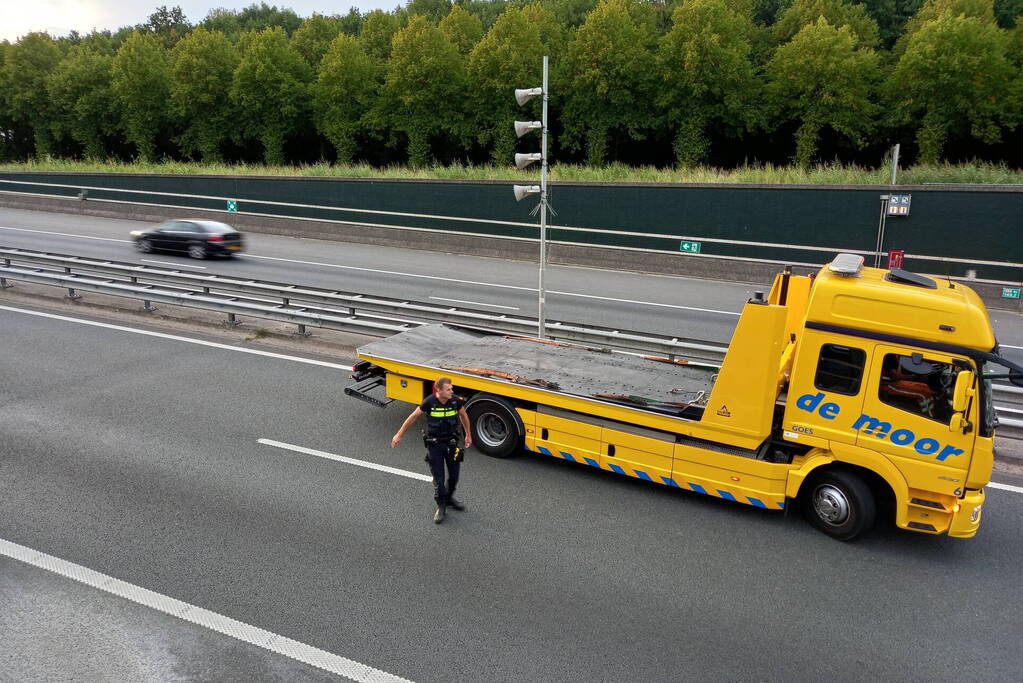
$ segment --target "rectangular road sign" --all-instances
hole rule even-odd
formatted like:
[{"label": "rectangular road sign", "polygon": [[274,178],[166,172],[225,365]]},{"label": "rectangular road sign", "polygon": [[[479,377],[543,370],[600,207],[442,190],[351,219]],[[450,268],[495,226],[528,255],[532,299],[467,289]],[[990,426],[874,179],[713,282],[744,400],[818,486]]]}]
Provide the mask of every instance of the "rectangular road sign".
[{"label": "rectangular road sign", "polygon": [[687,241],[681,241],[679,249],[683,252],[696,254],[701,252],[701,242]]},{"label": "rectangular road sign", "polygon": [[1021,288],[1004,288],[1003,286],[1001,296],[1002,298],[1019,299],[1020,297]]}]

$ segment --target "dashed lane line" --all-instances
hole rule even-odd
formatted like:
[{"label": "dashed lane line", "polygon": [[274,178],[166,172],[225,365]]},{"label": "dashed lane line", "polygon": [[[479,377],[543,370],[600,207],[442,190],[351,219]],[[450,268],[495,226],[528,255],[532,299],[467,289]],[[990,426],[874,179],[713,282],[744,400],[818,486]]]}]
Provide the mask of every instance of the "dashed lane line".
[{"label": "dashed lane line", "polygon": [[98,327],[171,340],[196,344],[221,349],[315,365],[345,371],[351,371],[352,364],[341,364],[271,352],[238,347],[232,345],[141,329],[60,315],[0,305],[0,310],[4,310],[19,313]]},{"label": "dashed lane line", "polygon": [[256,440],[261,444],[349,464],[427,482],[432,482],[432,476],[366,461],[360,460],[336,454],[263,438]]},{"label": "dashed lane line", "polygon": [[354,681],[369,683],[405,683],[406,679],[286,637],[118,579],[91,569],[0,538],[0,555],[46,570],[132,602],[198,625],[268,651],[276,653]]}]

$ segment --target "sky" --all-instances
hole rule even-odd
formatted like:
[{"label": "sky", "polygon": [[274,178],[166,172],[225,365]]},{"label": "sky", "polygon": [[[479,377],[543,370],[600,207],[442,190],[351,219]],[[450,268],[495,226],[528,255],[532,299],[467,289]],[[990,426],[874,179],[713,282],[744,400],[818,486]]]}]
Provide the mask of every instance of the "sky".
[{"label": "sky", "polygon": [[[190,23],[195,24],[204,19],[211,8],[224,8],[238,10],[261,0],[150,0],[152,4],[130,0],[27,0],[27,4],[21,5],[22,0],[0,0],[0,40],[16,41],[20,37],[32,31],[45,31],[56,37],[75,30],[84,35],[94,29],[114,31],[122,27],[143,23],[158,6],[180,6]],[[303,18],[316,12],[322,14],[346,14],[352,5],[364,12],[376,9],[390,10],[407,3],[402,0],[341,0],[332,3],[310,0],[264,0],[269,5],[289,7]]]}]

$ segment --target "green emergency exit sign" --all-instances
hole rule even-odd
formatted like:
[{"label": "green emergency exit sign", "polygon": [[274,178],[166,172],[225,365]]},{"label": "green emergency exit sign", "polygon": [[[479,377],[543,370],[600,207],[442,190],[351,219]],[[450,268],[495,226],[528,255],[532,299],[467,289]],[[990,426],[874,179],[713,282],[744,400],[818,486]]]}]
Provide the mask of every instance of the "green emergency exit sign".
[{"label": "green emergency exit sign", "polygon": [[679,249],[683,252],[696,254],[701,252],[701,242],[687,241],[681,241]]},{"label": "green emergency exit sign", "polygon": [[1002,288],[1002,292],[1001,297],[1004,298],[1015,299],[1019,299],[1020,297],[1021,288]]}]

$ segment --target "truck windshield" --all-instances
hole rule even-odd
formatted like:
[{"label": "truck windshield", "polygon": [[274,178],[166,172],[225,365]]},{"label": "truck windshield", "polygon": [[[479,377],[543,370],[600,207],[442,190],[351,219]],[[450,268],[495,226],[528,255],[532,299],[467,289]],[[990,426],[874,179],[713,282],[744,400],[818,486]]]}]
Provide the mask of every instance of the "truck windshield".
[{"label": "truck windshield", "polygon": [[980,363],[981,380],[979,384],[980,392],[981,421],[980,436],[991,437],[998,423],[993,401],[993,382],[990,376],[1000,370],[998,366],[988,362]]}]

